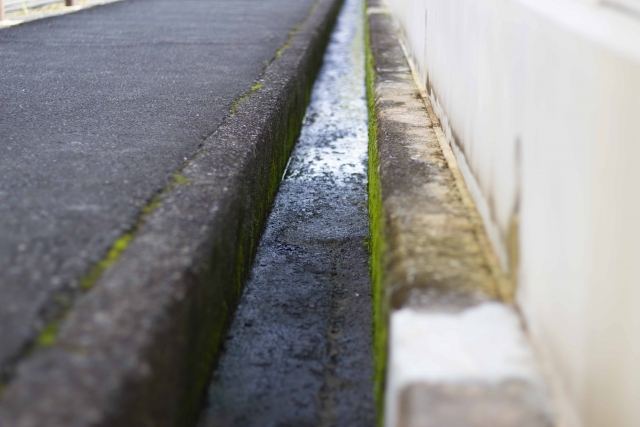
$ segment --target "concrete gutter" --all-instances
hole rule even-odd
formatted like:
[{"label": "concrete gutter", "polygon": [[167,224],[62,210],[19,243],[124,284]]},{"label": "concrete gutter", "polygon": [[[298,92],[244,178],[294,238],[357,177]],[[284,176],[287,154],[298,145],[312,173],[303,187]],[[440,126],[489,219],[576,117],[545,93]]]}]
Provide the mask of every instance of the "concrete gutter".
[{"label": "concrete gutter", "polygon": [[132,234],[123,237],[111,251],[119,255],[116,262],[99,271],[91,290],[82,297],[58,324],[51,325],[51,337],[46,346],[36,347],[20,364],[0,403],[0,425],[16,427],[39,426],[167,426],[190,425],[195,419],[225,329],[239,297],[292,146],[299,132],[313,82],[340,5],[340,0],[318,0],[305,22],[294,32],[260,79],[233,107],[233,113],[204,144],[200,152],[175,176],[172,184],[149,205]]},{"label": "concrete gutter", "polygon": [[428,98],[421,96],[387,10],[379,0],[368,0],[366,18],[368,27],[367,80],[370,114],[370,210],[372,234],[372,269],[376,325],[377,383],[379,403],[384,412],[384,425],[408,427],[463,426],[492,427],[553,425],[553,416],[546,389],[517,311],[504,301],[509,299],[509,292],[505,292],[505,278],[498,269],[481,222],[458,170],[456,162]]}]

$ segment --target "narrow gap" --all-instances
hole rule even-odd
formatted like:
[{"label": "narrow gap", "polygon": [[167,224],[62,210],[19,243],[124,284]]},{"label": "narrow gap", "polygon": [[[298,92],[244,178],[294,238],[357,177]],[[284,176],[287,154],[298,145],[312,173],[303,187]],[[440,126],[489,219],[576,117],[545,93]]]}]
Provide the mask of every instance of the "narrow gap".
[{"label": "narrow gap", "polygon": [[304,119],[303,128],[276,199],[248,281],[227,336],[218,366],[212,377],[205,406],[202,410],[199,427],[234,426],[374,426],[376,422],[373,381],[371,281],[369,276],[367,176],[368,127],[364,75],[364,39],[360,0],[346,0],[333,33]]}]

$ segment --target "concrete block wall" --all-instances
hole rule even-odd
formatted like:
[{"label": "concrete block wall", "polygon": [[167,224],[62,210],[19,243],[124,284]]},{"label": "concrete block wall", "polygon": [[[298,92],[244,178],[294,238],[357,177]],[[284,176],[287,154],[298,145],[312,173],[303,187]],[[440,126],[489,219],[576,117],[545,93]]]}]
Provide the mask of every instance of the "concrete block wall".
[{"label": "concrete block wall", "polygon": [[593,427],[636,426],[640,417],[640,322],[640,61],[640,15],[636,0],[594,1],[580,0],[387,0],[421,82],[428,91],[504,270],[515,278],[515,301],[523,314],[528,330],[552,379],[560,425]]}]

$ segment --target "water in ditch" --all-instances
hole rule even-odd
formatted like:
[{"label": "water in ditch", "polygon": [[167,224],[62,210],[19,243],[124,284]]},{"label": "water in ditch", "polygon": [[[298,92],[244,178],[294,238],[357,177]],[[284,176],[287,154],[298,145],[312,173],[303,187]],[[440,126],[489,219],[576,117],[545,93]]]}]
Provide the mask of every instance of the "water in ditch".
[{"label": "water in ditch", "polygon": [[375,415],[372,380],[373,372],[371,341],[371,291],[366,243],[368,232],[366,173],[367,147],[367,112],[365,100],[362,13],[360,0],[347,0],[339,17],[313,90],[303,129],[276,199],[247,284],[225,342],[223,352],[211,382],[207,403],[198,427],[245,426],[375,426]]}]

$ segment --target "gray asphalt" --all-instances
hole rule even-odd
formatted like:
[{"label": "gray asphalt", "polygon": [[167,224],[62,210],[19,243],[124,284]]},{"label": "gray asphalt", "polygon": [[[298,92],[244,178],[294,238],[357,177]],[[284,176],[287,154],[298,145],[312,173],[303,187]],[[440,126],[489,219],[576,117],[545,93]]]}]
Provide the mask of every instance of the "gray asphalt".
[{"label": "gray asphalt", "polygon": [[308,14],[314,0],[129,0],[92,9],[0,30],[0,380],[9,378],[14,361],[25,351],[45,322],[55,318],[77,298],[80,279],[102,258],[115,240],[134,225],[142,207],[168,183],[173,173],[189,159],[229,113],[232,103],[248,90],[294,29]]},{"label": "gray asphalt", "polygon": [[206,408],[201,418],[200,427],[291,426],[375,426],[373,391],[371,293],[366,242],[368,231],[366,164],[367,157],[367,111],[365,98],[361,6],[359,0],[348,0],[345,4],[325,56],[325,63],[316,82],[300,138],[292,155],[290,166],[280,189],[247,284],[225,343],[225,349],[213,377]]}]

